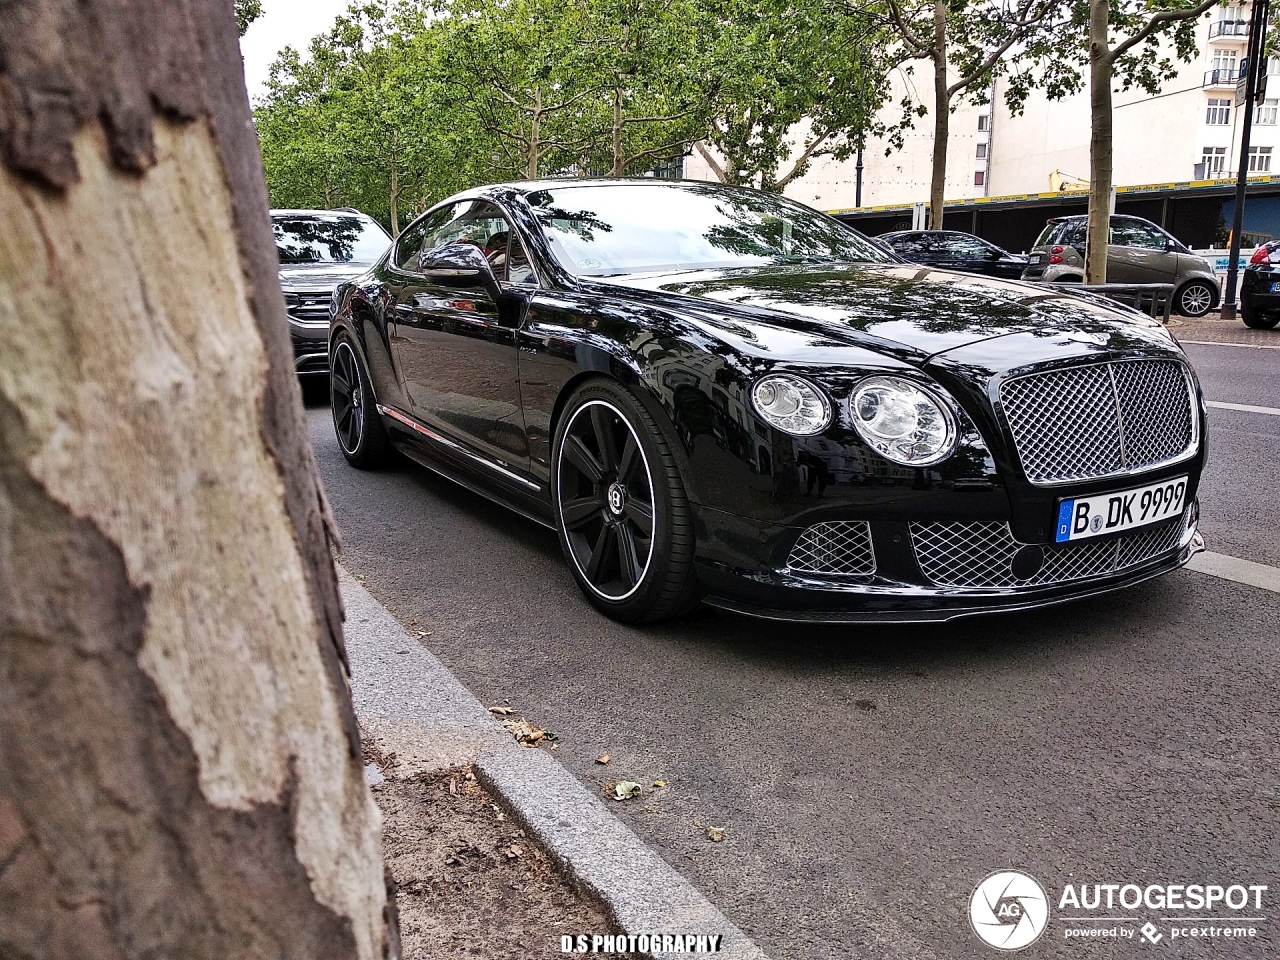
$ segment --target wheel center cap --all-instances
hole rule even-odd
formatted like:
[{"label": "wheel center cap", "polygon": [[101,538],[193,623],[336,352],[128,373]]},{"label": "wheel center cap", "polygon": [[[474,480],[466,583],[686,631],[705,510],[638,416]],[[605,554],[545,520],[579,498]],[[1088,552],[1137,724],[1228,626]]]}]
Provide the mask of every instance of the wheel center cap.
[{"label": "wheel center cap", "polygon": [[608,489],[606,497],[609,509],[615,516],[619,516],[623,513],[626,502],[626,491],[624,486],[618,482],[614,482]]}]

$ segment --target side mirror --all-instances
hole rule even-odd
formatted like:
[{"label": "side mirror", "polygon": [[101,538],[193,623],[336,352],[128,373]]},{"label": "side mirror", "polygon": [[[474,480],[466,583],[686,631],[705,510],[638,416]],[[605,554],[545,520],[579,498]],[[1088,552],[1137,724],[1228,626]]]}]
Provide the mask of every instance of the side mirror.
[{"label": "side mirror", "polygon": [[422,274],[441,286],[460,288],[482,287],[496,301],[501,292],[491,264],[480,249],[472,244],[455,242],[437,248],[422,255]]}]

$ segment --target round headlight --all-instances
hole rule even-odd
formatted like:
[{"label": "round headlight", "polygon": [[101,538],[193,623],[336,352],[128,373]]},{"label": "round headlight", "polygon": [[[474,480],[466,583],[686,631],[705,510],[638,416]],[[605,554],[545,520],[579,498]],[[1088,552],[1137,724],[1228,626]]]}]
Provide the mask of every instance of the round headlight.
[{"label": "round headlight", "polygon": [[818,389],[801,379],[787,375],[769,375],[757,382],[752,391],[752,399],[755,409],[764,420],[777,429],[795,436],[810,436],[823,432],[831,422],[831,408],[827,399]]},{"label": "round headlight", "polygon": [[874,450],[890,461],[904,466],[923,467],[936,464],[950,456],[956,444],[957,432],[954,418],[948,408],[929,392],[909,381],[895,377],[877,376],[862,381],[854,390],[849,401],[849,411],[857,431]]}]

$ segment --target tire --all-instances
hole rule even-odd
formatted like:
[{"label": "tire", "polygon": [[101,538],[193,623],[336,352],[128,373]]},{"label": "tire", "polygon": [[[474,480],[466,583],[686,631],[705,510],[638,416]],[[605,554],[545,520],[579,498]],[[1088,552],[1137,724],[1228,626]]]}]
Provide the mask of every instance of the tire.
[{"label": "tire", "polygon": [[1188,282],[1176,291],[1174,299],[1174,312],[1187,317],[1195,318],[1205,316],[1213,306],[1216,299],[1215,292],[1210,284],[1201,280],[1193,280]]},{"label": "tire", "polygon": [[1244,301],[1240,302],[1240,316],[1246,326],[1253,329],[1274,329],[1280,322],[1280,313],[1262,313]]},{"label": "tire", "polygon": [[367,371],[348,336],[340,335],[335,343],[331,357],[330,404],[338,444],[347,462],[359,469],[373,469],[386,463],[392,450],[390,439],[377,408]]},{"label": "tire", "polygon": [[609,617],[627,623],[654,622],[679,616],[697,608],[703,593],[694,569],[695,538],[692,510],[666,436],[648,411],[621,384],[597,378],[580,386],[569,398],[557,428],[552,457],[552,502],[559,538],[571,572],[589,601]]}]

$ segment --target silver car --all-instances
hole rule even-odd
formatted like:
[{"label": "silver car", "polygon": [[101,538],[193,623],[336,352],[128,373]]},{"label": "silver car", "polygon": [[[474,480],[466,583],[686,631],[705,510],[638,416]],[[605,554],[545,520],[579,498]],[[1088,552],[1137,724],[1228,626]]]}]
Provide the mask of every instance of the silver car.
[{"label": "silver car", "polygon": [[[1142,218],[1130,216],[1111,216],[1106,279],[1112,283],[1158,283],[1175,285],[1173,310],[1188,317],[1201,317],[1219,304],[1220,288],[1211,265],[1155,224]],[[1088,216],[1080,215],[1050,219],[1030,252],[1029,263],[1022,275],[1022,280],[1051,282],[1083,282],[1085,270],[1084,254]]]}]

